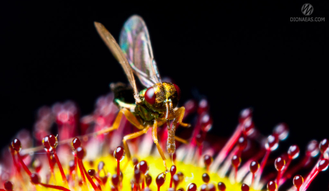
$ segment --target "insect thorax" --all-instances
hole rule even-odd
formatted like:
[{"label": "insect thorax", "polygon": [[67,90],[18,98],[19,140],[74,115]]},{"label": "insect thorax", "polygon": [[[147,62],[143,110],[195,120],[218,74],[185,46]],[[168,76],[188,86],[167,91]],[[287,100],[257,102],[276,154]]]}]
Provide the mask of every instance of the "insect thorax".
[{"label": "insect thorax", "polygon": [[152,125],[155,118],[156,119],[157,119],[161,117],[161,114],[153,111],[147,107],[143,104],[137,104],[135,108],[135,110],[134,114],[140,121],[144,126],[148,125]]}]

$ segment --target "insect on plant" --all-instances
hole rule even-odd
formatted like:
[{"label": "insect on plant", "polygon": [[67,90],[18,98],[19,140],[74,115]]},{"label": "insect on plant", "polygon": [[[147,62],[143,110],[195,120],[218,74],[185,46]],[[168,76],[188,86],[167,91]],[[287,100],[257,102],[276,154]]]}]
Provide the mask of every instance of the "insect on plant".
[{"label": "insect on plant", "polygon": [[[121,83],[111,84],[110,86],[115,95],[114,101],[120,110],[112,126],[105,131],[109,132],[115,130],[119,127],[121,119],[124,115],[128,121],[141,131],[124,136],[123,141],[124,148],[129,160],[132,158],[126,141],[140,136],[146,133],[152,127],[152,138],[157,147],[158,151],[162,158],[166,171],[166,158],[157,138],[157,128],[166,123],[168,132],[167,145],[167,150],[171,157],[171,159],[176,149],[175,140],[185,142],[185,140],[175,136],[175,132],[178,125],[185,127],[190,127],[190,125],[182,122],[185,111],[185,107],[177,107],[180,96],[180,90],[177,85],[169,82],[162,82],[154,58],[148,31],[144,21],[141,17],[134,15],[129,18],[125,23],[120,34],[119,45],[110,33],[101,23],[95,22],[95,26],[99,34],[114,56],[123,68],[131,87]],[[146,88],[138,92],[134,74],[138,77],[141,83]]]}]

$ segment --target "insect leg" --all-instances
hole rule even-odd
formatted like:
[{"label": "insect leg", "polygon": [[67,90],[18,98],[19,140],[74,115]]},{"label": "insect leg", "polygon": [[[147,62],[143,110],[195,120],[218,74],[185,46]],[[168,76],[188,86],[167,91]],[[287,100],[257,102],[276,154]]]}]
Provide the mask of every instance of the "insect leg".
[{"label": "insect leg", "polygon": [[184,123],[183,124],[182,120],[184,116],[185,111],[185,107],[181,106],[183,107],[181,107],[177,110],[176,111],[174,114],[174,119],[173,124],[179,124],[184,127],[190,127],[190,124]]},{"label": "insect leg", "polygon": [[131,154],[129,148],[127,144],[127,140],[133,139],[140,136],[144,134],[148,131],[149,127],[147,127],[142,130],[135,133],[134,133],[124,136],[123,141],[124,148],[128,158],[128,161],[132,160],[131,159]]},{"label": "insect leg", "polygon": [[99,135],[101,134],[110,132],[119,128],[120,123],[123,115],[124,114],[127,120],[136,127],[141,130],[144,129],[144,128],[133,114],[126,108],[122,108],[118,113],[116,117],[114,122],[111,127],[105,129],[98,132],[97,134]]},{"label": "insect leg", "polygon": [[188,144],[188,140],[183,139],[179,137],[175,136],[175,140],[184,144]]},{"label": "insect leg", "polygon": [[183,127],[188,128],[192,126],[188,123],[179,122],[179,125]]},{"label": "insect leg", "polygon": [[118,128],[120,124],[120,122],[122,118],[123,113],[120,111],[124,110],[122,108],[117,115],[114,122],[111,127],[109,127],[105,129],[101,130],[96,133],[99,135],[105,133],[111,132],[112,131],[118,129]]},{"label": "insect leg", "polygon": [[138,120],[134,115],[134,114],[127,109],[125,108],[124,108],[120,110],[120,113],[124,114],[127,120],[133,125],[141,131],[124,136],[123,141],[124,148],[126,153],[129,160],[131,159],[131,156],[129,148],[126,141],[130,139],[132,139],[142,135],[146,133],[149,128],[150,127],[145,128]]},{"label": "insect leg", "polygon": [[134,115],[134,114],[127,109],[126,108],[122,108],[124,109],[121,109],[121,111],[125,116],[128,121],[133,125],[140,130],[144,129],[145,127],[142,125],[141,124],[138,120]]},{"label": "insect leg", "polygon": [[154,120],[153,128],[152,130],[152,134],[153,140],[157,147],[158,151],[161,156],[163,160],[163,161],[166,171],[168,170],[166,164],[166,158],[162,149],[160,145],[159,144],[157,135],[157,131],[158,125],[157,120]]}]

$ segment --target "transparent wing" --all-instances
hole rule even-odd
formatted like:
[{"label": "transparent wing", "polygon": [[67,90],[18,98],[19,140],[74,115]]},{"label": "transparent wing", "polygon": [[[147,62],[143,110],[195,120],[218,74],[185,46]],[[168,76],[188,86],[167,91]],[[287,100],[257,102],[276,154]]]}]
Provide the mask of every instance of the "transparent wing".
[{"label": "transparent wing", "polygon": [[137,102],[141,102],[140,101],[138,94],[138,90],[137,89],[135,80],[134,75],[130,66],[126,58],[126,57],[120,48],[116,41],[110,33],[101,23],[95,22],[94,23],[94,24],[98,32],[102,39],[105,43],[112,53],[113,55],[121,65],[122,66],[127,77],[129,82],[133,88],[134,93],[134,97]]},{"label": "transparent wing", "polygon": [[142,18],[136,15],[133,15],[126,21],[122,29],[119,40],[120,46],[130,65],[134,72],[138,77],[141,82],[144,86],[149,87],[156,83],[161,82],[160,76],[157,67],[153,54],[150,40],[148,30]]}]

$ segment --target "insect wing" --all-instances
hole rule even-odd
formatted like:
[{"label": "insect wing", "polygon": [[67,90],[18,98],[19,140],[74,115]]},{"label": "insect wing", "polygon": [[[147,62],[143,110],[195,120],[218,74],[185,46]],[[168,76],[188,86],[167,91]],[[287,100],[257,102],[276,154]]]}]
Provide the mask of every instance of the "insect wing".
[{"label": "insect wing", "polygon": [[137,102],[140,102],[136,85],[135,79],[131,68],[126,58],[126,57],[120,48],[116,41],[110,33],[101,23],[95,22],[94,23],[94,24],[99,34],[103,40],[114,56],[121,65],[123,67],[124,71],[127,76],[129,82],[133,88],[134,92],[134,96]]},{"label": "insect wing", "polygon": [[138,16],[134,15],[127,20],[124,25],[121,32],[119,42],[120,42],[120,46],[124,53],[130,65],[135,73],[138,77],[141,82],[144,86],[149,87],[156,83],[161,82],[159,73],[154,59],[151,45],[148,31],[146,26],[142,18]]}]

